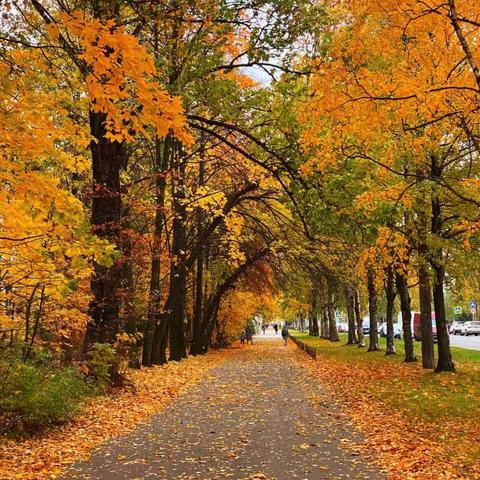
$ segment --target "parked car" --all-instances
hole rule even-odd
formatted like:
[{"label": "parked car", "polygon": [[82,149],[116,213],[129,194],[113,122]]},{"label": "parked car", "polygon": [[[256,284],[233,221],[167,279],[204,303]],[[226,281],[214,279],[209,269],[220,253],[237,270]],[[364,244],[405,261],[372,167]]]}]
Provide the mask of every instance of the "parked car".
[{"label": "parked car", "polygon": [[337,325],[337,329],[339,333],[344,333],[348,332],[348,323],[346,322],[339,322]]},{"label": "parked car", "polygon": [[[394,338],[398,339],[402,339],[403,337],[403,331],[402,327],[398,324],[394,323],[393,325],[394,333]],[[383,323],[378,327],[378,332],[381,337],[386,337],[387,335],[387,323]]]},{"label": "parked car", "polygon": [[462,335],[466,335],[466,329],[470,322],[471,321],[468,321],[463,323],[459,330],[459,334]]},{"label": "parked car", "polygon": [[383,322],[378,328],[378,332],[380,337],[386,337],[387,335],[387,323]]},{"label": "parked car", "polygon": [[369,317],[367,316],[363,318],[363,328],[362,328],[364,336],[365,335],[369,335],[370,331],[370,328]]},{"label": "parked car", "polygon": [[462,328],[466,322],[465,322],[456,321],[452,323],[449,328],[449,333],[454,335],[461,334],[462,332]]},{"label": "parked car", "polygon": [[[414,337],[416,341],[421,341],[422,337],[421,336],[421,319],[420,312],[414,312],[413,315],[413,329]],[[433,339],[435,343],[437,340],[437,331],[435,319],[435,314],[436,313],[432,312],[432,329]]]},{"label": "parked car", "polygon": [[463,327],[463,331],[465,336],[474,335],[480,335],[480,322],[478,321],[469,321],[471,322],[466,322]]}]

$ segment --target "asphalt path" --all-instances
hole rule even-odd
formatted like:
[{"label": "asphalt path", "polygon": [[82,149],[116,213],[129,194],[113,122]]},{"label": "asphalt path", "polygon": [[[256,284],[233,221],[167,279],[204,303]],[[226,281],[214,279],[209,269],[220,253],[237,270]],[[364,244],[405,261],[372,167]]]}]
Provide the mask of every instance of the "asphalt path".
[{"label": "asphalt path", "polygon": [[[270,332],[256,337],[253,345],[246,345],[210,373],[208,377],[175,400],[171,405],[127,436],[110,441],[94,453],[90,460],[73,465],[62,478],[66,480],[147,480],[151,479],[166,480],[312,480],[333,479],[381,480],[386,477],[370,460],[348,446],[362,439],[339,413],[334,401],[315,380],[305,377],[294,359],[292,347],[284,347],[281,337]],[[314,390],[325,397],[319,404],[309,401]]]}]

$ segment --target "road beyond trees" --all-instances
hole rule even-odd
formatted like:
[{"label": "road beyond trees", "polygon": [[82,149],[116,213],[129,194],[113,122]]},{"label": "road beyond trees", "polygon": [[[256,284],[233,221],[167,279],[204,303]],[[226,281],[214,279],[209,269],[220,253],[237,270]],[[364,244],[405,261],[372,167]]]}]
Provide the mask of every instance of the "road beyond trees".
[{"label": "road beyond trees", "polygon": [[[208,377],[181,396],[165,410],[152,418],[150,423],[138,426],[130,435],[113,440],[95,452],[89,461],[76,464],[63,476],[64,480],[90,479],[94,480],[149,479],[182,480],[256,479],[283,480],[296,479],[309,480],[332,479],[381,479],[385,477],[373,464],[348,446],[361,440],[341,414],[338,407],[313,380],[303,377],[294,359],[293,348],[285,348],[279,334],[278,338],[256,338],[254,346],[245,346],[212,371]],[[315,408],[308,398],[314,399]]]}]

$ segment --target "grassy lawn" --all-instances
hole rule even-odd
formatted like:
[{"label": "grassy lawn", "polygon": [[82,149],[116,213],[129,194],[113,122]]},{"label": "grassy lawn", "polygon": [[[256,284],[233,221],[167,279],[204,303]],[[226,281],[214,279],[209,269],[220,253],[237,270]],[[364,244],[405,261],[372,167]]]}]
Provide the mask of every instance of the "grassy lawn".
[{"label": "grassy lawn", "polygon": [[325,387],[344,404],[346,411],[362,431],[367,434],[369,444],[380,456],[382,465],[397,479],[414,478],[480,478],[480,368],[480,351],[452,348],[457,373],[437,373],[421,368],[419,341],[414,344],[420,361],[413,363],[403,363],[403,341],[396,341],[397,355],[385,356],[385,338],[380,341],[383,352],[367,352],[367,347],[346,346],[346,334],[341,334],[339,342],[331,342],[299,332],[291,331],[297,338],[317,349],[317,362],[305,362],[305,368],[318,377]]},{"label": "grassy lawn", "polygon": [[[458,372],[437,374],[421,369],[421,342],[414,342],[419,361],[415,364],[404,364],[403,359],[403,340],[395,340],[397,355],[385,356],[386,338],[380,338],[380,345],[383,351],[377,352],[367,352],[368,338],[366,338],[367,347],[360,349],[356,346],[346,346],[347,334],[340,334],[340,342],[332,342],[315,337],[311,337],[306,333],[292,331],[293,335],[308,344],[316,347],[319,361],[324,357],[365,367],[372,372],[372,379],[364,386],[374,398],[379,396],[395,408],[407,414],[414,413],[423,419],[436,418],[480,418],[480,351],[452,347],[452,352]],[[382,381],[377,381],[373,374],[380,377]]]},{"label": "grassy lawn", "polygon": [[[480,350],[474,350],[457,347],[451,347],[452,354],[455,362],[474,361],[480,362]],[[313,345],[317,341],[323,345],[322,341],[317,337],[311,337],[306,333],[292,330],[292,334],[303,341],[308,339],[308,343]],[[395,339],[395,346],[398,356],[401,357],[404,355],[404,341]],[[419,359],[421,359],[421,343],[414,340],[414,345],[416,353]],[[340,333],[339,336],[340,340],[339,344],[344,345],[347,341],[347,333]],[[386,337],[379,337],[380,346],[384,351],[386,348]],[[365,342],[368,349],[368,336],[365,337]],[[369,351],[369,356],[374,355],[379,355]],[[396,356],[390,356],[389,358],[396,359]],[[435,351],[437,350],[437,346],[435,343]],[[364,350],[366,353],[366,348]]]}]

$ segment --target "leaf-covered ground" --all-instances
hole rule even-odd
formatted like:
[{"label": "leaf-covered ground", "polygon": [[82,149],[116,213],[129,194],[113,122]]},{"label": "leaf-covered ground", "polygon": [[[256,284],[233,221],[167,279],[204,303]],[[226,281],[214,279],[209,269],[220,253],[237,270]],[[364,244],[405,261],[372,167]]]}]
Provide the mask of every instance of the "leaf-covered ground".
[{"label": "leaf-covered ground", "polygon": [[[279,337],[259,340],[255,345],[242,347],[231,354],[227,360],[210,372],[206,378],[178,397],[164,410],[126,436],[110,441],[94,453],[90,460],[73,465],[61,479],[68,480],[93,479],[115,480],[126,479],[204,480],[237,479],[301,480],[340,479],[381,479],[385,476],[363,456],[345,445],[360,440],[339,412],[339,408],[312,378],[302,377],[300,367],[294,363],[294,348],[285,348]],[[310,395],[323,400],[316,410],[308,399]]]},{"label": "leaf-covered ground", "polygon": [[424,480],[457,479],[473,480],[480,479],[480,365],[476,362],[465,361],[457,362],[457,374],[437,374],[422,369],[420,364],[403,364],[401,354],[395,357],[385,357],[384,352],[373,352],[359,351],[356,346],[345,346],[343,342],[332,343],[326,340],[304,336],[302,340],[317,347],[317,361],[312,361],[302,353],[298,353],[299,363],[308,375],[318,380],[343,406],[348,415],[365,436],[365,441],[359,445],[359,452],[367,449],[374,454],[380,466],[387,470],[391,480],[420,479]]},{"label": "leaf-covered ground", "polygon": [[21,441],[0,439],[0,480],[20,479],[25,480],[40,480],[56,478],[66,466],[75,461],[88,458],[92,450],[110,438],[126,434],[138,424],[166,407],[176,397],[187,391],[189,387],[203,378],[213,367],[217,366],[229,356],[229,352],[213,352],[205,356],[189,358],[179,363],[172,362],[165,366],[149,368],[131,372],[130,379],[135,388],[123,390],[114,396],[96,397],[86,404],[75,418],[67,424],[44,432],[33,438]]}]

